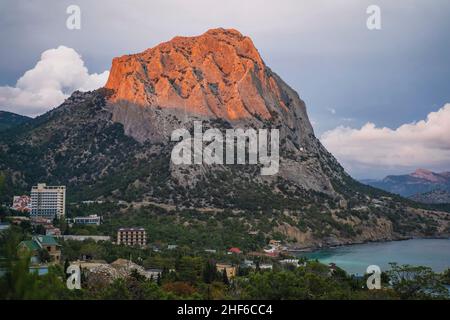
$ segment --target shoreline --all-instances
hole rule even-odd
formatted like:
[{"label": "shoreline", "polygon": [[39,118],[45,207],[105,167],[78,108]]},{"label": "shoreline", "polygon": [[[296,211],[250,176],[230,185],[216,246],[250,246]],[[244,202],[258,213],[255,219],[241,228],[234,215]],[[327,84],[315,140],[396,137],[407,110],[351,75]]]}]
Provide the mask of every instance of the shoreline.
[{"label": "shoreline", "polygon": [[407,237],[392,239],[369,240],[358,242],[347,243],[335,244],[326,244],[319,246],[312,246],[300,248],[294,248],[286,250],[289,253],[308,253],[315,252],[328,249],[340,248],[340,247],[360,245],[375,243],[397,242],[401,241],[414,240],[429,240],[450,239],[450,235],[445,235],[447,236],[442,235],[442,236],[418,237]]}]

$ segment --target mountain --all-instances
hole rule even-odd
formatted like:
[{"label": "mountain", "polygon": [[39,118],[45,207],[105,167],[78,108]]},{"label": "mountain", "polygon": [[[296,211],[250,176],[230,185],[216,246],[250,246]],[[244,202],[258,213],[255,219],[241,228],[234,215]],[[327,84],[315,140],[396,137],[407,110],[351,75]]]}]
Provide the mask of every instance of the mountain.
[{"label": "mountain", "polygon": [[[283,238],[303,246],[334,245],[367,241],[397,239],[414,236],[447,235],[449,231],[446,213],[413,208],[414,203],[362,184],[352,179],[315,136],[307,115],[305,104],[294,90],[266,65],[250,39],[235,30],[214,29],[195,37],[178,37],[140,53],[114,58],[108,81],[104,88],[91,92],[76,92],[60,106],[14,130],[0,134],[0,173],[7,182],[1,195],[5,202],[15,193],[29,190],[30,186],[40,181],[67,185],[69,201],[94,200],[122,201],[138,208],[151,204],[169,216],[184,214],[173,220],[184,228],[192,226],[223,228],[232,226],[244,237],[257,231],[261,238],[272,237]],[[194,120],[202,121],[204,130],[214,128],[222,132],[228,129],[280,129],[280,171],[274,175],[260,175],[261,164],[231,165],[212,164],[176,165],[170,159],[175,143],[169,139],[173,130],[183,128],[192,133]],[[216,238],[222,235],[209,234]]]},{"label": "mountain", "polygon": [[437,189],[437,190],[430,191],[425,193],[416,194],[409,197],[411,200],[416,201],[421,203],[434,204],[450,204],[450,193],[449,191]]},{"label": "mountain", "polygon": [[26,122],[30,120],[31,118],[13,113],[5,111],[0,111],[0,131],[4,131],[5,130],[16,126]]},{"label": "mountain", "polygon": [[435,173],[431,171],[423,169],[418,169],[414,172],[406,175],[390,175],[381,180],[366,180],[362,182],[377,188],[379,188],[387,191],[393,193],[408,197],[412,196],[416,194],[424,193],[436,190],[450,191],[450,172]]},{"label": "mountain", "polygon": [[[286,154],[281,158],[280,173],[281,177],[312,190],[326,193],[333,196],[337,196],[332,187],[332,179],[342,180],[346,175],[338,163],[324,148],[315,136],[307,115],[305,105],[296,92],[267,67],[250,39],[235,30],[213,29],[200,36],[194,37],[178,37],[138,54],[128,55],[113,59],[110,76],[105,87],[114,93],[109,99],[114,121],[123,124],[126,134],[141,142],[168,142],[171,133],[174,129],[192,127],[192,120],[201,120],[209,122],[212,128],[218,121],[227,127],[238,128],[280,128],[281,149]],[[172,175],[177,175],[179,170],[173,168]],[[197,181],[189,179],[189,183]]]}]

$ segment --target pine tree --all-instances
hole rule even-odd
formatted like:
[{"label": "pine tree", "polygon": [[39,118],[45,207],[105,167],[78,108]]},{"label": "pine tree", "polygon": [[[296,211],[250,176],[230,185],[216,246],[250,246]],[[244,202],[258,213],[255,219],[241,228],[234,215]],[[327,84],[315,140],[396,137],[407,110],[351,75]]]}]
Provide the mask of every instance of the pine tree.
[{"label": "pine tree", "polygon": [[228,286],[230,283],[227,275],[226,268],[224,268],[222,274],[223,283]]},{"label": "pine tree", "polygon": [[67,274],[67,269],[69,268],[70,264],[69,260],[66,258],[64,264],[64,272],[66,276],[67,279],[69,276],[69,274]]},{"label": "pine tree", "polygon": [[217,274],[215,261],[211,260],[207,260],[203,269],[203,279],[205,283],[209,284],[216,280],[217,278]]}]

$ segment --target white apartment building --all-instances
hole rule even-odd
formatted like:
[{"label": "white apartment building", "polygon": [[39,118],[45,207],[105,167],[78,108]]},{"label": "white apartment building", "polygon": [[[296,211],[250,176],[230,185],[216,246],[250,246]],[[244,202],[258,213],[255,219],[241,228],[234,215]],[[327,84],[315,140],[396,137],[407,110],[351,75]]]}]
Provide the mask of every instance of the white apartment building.
[{"label": "white apartment building", "polygon": [[72,219],[68,219],[66,220],[70,223],[88,225],[100,225],[101,223],[101,217],[96,214],[92,215],[91,215],[83,217],[76,217]]},{"label": "white apartment building", "polygon": [[101,221],[101,217],[95,214],[96,215],[90,215],[86,217],[75,217],[74,219],[74,223],[77,224],[97,225],[100,225]]},{"label": "white apartment building", "polygon": [[43,217],[52,219],[56,217],[60,218],[65,216],[65,202],[66,186],[48,186],[44,183],[40,183],[36,186],[33,186],[31,192],[31,210],[30,217]]}]

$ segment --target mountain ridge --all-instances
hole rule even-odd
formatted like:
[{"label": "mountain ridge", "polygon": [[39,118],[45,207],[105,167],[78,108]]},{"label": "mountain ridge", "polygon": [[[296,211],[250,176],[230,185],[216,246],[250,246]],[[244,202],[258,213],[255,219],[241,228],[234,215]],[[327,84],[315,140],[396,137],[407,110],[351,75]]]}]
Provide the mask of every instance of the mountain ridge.
[{"label": "mountain ridge", "polygon": [[[246,233],[257,229],[267,237],[281,235],[290,241],[306,246],[336,245],[369,241],[401,239],[408,237],[432,236],[449,234],[448,214],[412,207],[406,202],[388,193],[365,186],[352,179],[314,135],[306,113],[306,106],[296,92],[269,70],[266,75],[280,91],[280,95],[269,93],[267,110],[271,110],[269,119],[247,112],[243,118],[220,118],[213,114],[204,114],[191,110],[187,112],[164,105],[136,103],[125,89],[132,82],[140,89],[135,92],[139,98],[144,93],[154,97],[176,89],[169,83],[170,87],[164,85],[160,91],[153,91],[143,72],[139,67],[136,73],[131,70],[118,74],[131,79],[117,81],[117,87],[110,85],[92,92],[75,92],[60,106],[14,130],[0,134],[0,172],[8,183],[1,196],[3,201],[20,192],[28,191],[31,185],[41,182],[67,185],[69,201],[93,200],[122,201],[129,203],[151,202],[169,205],[177,209],[168,211],[164,214],[176,214],[181,210],[193,210],[192,220],[184,222],[199,224],[216,223],[215,215],[228,214],[231,223],[239,223]],[[214,165],[176,166],[169,160],[174,143],[169,140],[171,131],[180,127],[191,130],[193,120],[202,120],[205,128],[276,128],[280,130],[280,169],[278,175],[261,177],[258,165]],[[238,92],[243,96],[246,92],[264,94],[264,90],[256,90],[261,80],[246,82],[250,90]],[[205,79],[209,79],[215,72],[208,59],[201,71]],[[227,116],[229,108],[224,100],[213,100],[221,102],[212,106]],[[111,71],[110,79],[123,79]],[[200,209],[209,209],[208,219]],[[126,96],[118,98],[121,89]],[[229,33],[221,31],[221,37]],[[139,65],[148,64],[142,60]],[[241,37],[233,33],[232,37]]]},{"label": "mountain ridge", "polygon": [[363,182],[374,187],[382,189],[389,192],[398,194],[406,197],[410,197],[416,194],[420,194],[429,192],[440,189],[446,191],[450,191],[450,172],[445,172],[437,173],[424,169],[418,169],[411,173],[403,175],[390,175],[381,180],[363,180]]},{"label": "mountain ridge", "polygon": [[0,131],[6,130],[31,120],[31,118],[26,116],[21,115],[7,111],[4,111],[0,110]]}]

